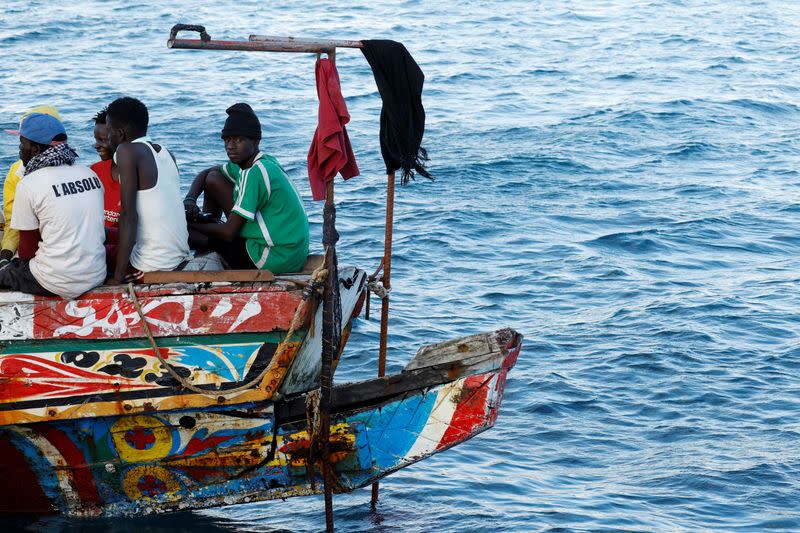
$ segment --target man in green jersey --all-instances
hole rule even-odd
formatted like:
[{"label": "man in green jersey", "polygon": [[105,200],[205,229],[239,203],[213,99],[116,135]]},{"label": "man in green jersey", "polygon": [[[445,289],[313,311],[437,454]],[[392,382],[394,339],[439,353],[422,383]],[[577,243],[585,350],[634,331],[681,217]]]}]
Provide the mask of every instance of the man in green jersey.
[{"label": "man in green jersey", "polygon": [[[223,165],[205,170],[197,176],[184,201],[190,232],[190,244],[197,249],[211,249],[221,254],[231,268],[242,269],[256,268],[269,270],[276,274],[300,271],[307,260],[309,241],[308,220],[299,194],[275,158],[260,152],[261,125],[251,107],[244,103],[237,103],[225,110],[228,116],[221,134],[229,161]],[[196,204],[199,194],[204,194],[204,208],[201,213]],[[226,222],[218,221],[224,212]]]}]

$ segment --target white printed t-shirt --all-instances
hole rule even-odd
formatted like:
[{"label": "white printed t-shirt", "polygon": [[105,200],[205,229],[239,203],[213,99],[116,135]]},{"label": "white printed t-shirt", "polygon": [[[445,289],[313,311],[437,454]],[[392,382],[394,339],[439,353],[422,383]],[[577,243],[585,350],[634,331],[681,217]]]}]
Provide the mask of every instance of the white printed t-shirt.
[{"label": "white printed t-shirt", "polygon": [[102,283],[106,274],[103,219],[104,211],[102,183],[88,167],[79,165],[40,168],[25,177],[18,183],[12,215],[11,228],[19,230],[40,230],[41,240],[34,258],[30,262],[30,270],[35,279],[46,289],[65,298],[71,299]]}]

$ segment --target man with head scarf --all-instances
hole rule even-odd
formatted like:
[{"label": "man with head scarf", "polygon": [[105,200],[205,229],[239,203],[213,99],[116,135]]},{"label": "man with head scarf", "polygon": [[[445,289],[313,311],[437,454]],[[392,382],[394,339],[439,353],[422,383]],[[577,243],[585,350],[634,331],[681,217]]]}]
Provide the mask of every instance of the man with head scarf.
[{"label": "man with head scarf", "polygon": [[105,275],[102,185],[97,177],[89,168],[75,164],[77,153],[66,143],[67,135],[62,123],[53,116],[42,113],[32,113],[23,119],[19,132],[19,155],[25,170],[23,178],[18,184],[11,219],[11,228],[20,231],[19,259],[14,259],[0,270],[0,286],[37,295],[58,295],[64,298],[74,298],[104,281]]},{"label": "man with head scarf", "polygon": [[[5,222],[5,226],[2,239],[0,246],[0,268],[13,258],[18,249],[20,236],[18,231],[10,228],[11,218],[17,185],[24,174],[25,168],[21,160],[17,160],[11,166],[7,174],[3,187],[3,213]],[[41,113],[53,116],[60,121],[61,117],[57,108],[53,106],[38,106],[23,114],[21,120],[33,113]],[[9,133],[18,135],[19,130],[5,130]]]}]

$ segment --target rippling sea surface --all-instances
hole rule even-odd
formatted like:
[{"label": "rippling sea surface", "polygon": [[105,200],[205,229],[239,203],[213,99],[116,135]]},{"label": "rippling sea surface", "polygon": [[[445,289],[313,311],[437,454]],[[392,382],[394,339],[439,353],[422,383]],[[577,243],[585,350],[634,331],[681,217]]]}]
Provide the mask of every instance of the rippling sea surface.
[{"label": "rippling sea surface", "polygon": [[[248,101],[266,126],[263,148],[282,162],[306,198],[314,240],[320,237],[321,204],[311,203],[304,163],[317,118],[313,55],[170,51],[164,44],[173,23],[203,23],[214,38],[246,39],[250,33],[332,38],[388,38],[404,42],[426,73],[427,146],[436,181],[418,180],[397,193],[388,371],[399,371],[420,345],[509,325],[527,337],[495,429],[383,480],[378,511],[370,512],[368,489],[335,498],[335,521],[340,531],[758,530],[800,530],[800,83],[800,4],[775,0],[707,1],[435,1],[267,2],[238,1],[42,2],[4,0],[0,9],[0,126],[13,127],[26,108],[47,103],[58,105],[84,164],[93,162],[91,115],[118,95],[136,95],[151,108],[151,135],[175,152],[186,188],[195,172],[225,158],[218,134],[230,103]],[[378,142],[380,99],[366,62],[356,50],[341,50],[336,59],[352,119],[348,128],[363,176],[337,186],[340,261],[372,270],[382,254],[385,180]],[[107,521],[48,519],[14,523],[31,531],[305,531],[325,528],[322,498],[294,499],[159,517]],[[357,322],[336,380],[368,379],[376,372],[378,320]],[[0,137],[2,173],[16,157],[16,139]]]}]

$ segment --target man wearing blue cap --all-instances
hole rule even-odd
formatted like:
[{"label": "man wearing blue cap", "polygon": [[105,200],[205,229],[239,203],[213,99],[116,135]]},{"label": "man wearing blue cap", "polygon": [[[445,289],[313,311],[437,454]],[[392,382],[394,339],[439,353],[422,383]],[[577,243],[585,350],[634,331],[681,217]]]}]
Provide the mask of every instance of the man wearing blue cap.
[{"label": "man wearing blue cap", "polygon": [[101,182],[89,168],[74,164],[78,154],[66,143],[67,137],[62,123],[53,116],[42,113],[32,113],[23,119],[18,133],[20,137],[19,154],[25,168],[24,177],[18,184],[10,224],[12,228],[20,231],[19,259],[15,259],[0,270],[0,286],[37,295],[57,295],[67,298],[73,298],[102,283],[105,277],[103,214],[103,194]]},{"label": "man wearing blue cap", "polygon": [[[25,170],[22,161],[18,159],[10,167],[2,186],[2,200],[5,225],[0,244],[0,268],[14,257],[18,249],[20,238],[19,232],[10,228],[10,222],[17,185],[22,178]],[[61,120],[61,117],[57,108],[49,105],[43,105],[35,107],[24,113],[20,119],[20,124],[25,117],[33,113],[44,113]],[[19,130],[4,130],[8,133],[19,136]]]}]

